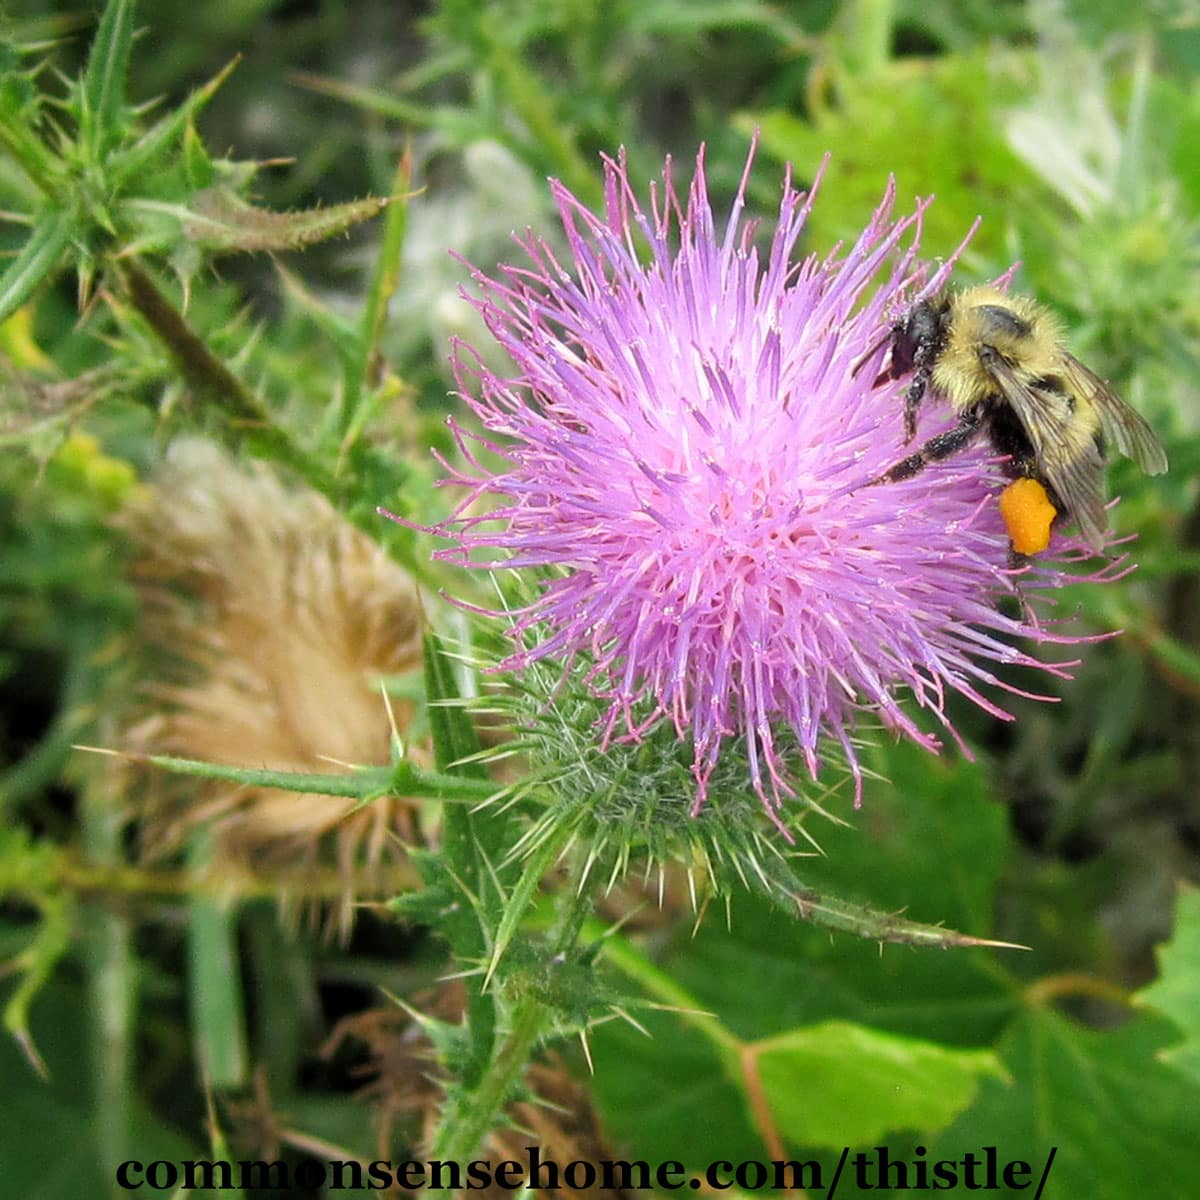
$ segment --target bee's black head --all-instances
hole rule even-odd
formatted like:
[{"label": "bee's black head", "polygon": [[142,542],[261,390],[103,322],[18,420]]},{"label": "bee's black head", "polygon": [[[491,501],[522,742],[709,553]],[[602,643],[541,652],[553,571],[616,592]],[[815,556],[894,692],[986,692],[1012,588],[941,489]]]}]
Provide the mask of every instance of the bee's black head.
[{"label": "bee's black head", "polygon": [[938,300],[922,300],[913,306],[905,316],[894,326],[892,348],[892,371],[899,376],[911,370],[917,360],[930,361],[941,348],[944,341],[948,304]]}]

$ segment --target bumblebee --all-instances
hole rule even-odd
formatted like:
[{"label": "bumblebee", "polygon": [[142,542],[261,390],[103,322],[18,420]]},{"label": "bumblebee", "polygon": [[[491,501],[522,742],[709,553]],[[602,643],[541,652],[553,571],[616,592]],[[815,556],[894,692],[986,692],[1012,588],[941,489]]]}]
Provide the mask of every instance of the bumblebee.
[{"label": "bumblebee", "polygon": [[914,440],[918,411],[930,389],[949,404],[959,423],[935,437],[872,482],[897,482],[919,473],[928,463],[947,458],[985,433],[998,453],[1007,456],[1006,470],[1013,479],[1030,478],[1040,482],[1061,518],[1073,518],[1094,552],[1102,548],[1107,527],[1103,470],[1109,444],[1152,475],[1167,470],[1166,453],[1150,426],[1098,376],[1065,349],[1059,325],[1050,313],[1030,299],[1005,294],[989,285],[918,302],[890,331],[891,363],[883,379],[913,374],[904,399],[905,442]]}]

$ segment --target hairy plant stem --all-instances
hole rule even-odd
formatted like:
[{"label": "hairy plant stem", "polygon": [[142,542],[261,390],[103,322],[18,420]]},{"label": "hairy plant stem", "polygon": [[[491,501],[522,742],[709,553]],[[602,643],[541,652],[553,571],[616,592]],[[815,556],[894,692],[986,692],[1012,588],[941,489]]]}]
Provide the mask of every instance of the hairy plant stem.
[{"label": "hairy plant stem", "polygon": [[277,425],[269,411],[188,325],[178,310],[134,260],[126,258],[116,260],[115,264],[132,303],[172,355],[186,380],[199,393],[214,401],[231,421],[245,424],[248,435],[266,455],[287,465],[315,489],[335,502],[340,499],[342,490],[335,476],[316,459],[301,448]]},{"label": "hairy plant stem", "polygon": [[[498,1042],[493,1056],[477,1086],[457,1104],[448,1106],[434,1140],[430,1157],[463,1165],[477,1153],[490,1131],[494,1128],[525,1071],[539,1039],[551,1028],[555,1010],[535,991],[523,994],[513,1004],[508,1031]],[[555,924],[548,939],[551,960],[567,956],[575,945],[587,917],[593,912],[592,888],[583,886],[587,871],[587,855],[577,851],[571,861],[568,880],[557,897]]]},{"label": "hairy plant stem", "polygon": [[215,402],[255,455],[282,464],[330,502],[344,517],[397,560],[413,576],[436,590],[447,582],[430,573],[427,559],[407,553],[397,540],[380,535],[386,525],[374,507],[353,503],[359,470],[378,474],[378,464],[365,452],[357,457],[355,467],[343,474],[326,466],[323,459],[305,449],[277,424],[274,415],[189,326],[178,309],[134,259],[115,257],[112,262],[124,285],[128,298],[175,360],[184,378],[197,393]]},{"label": "hairy plant stem", "polygon": [[515,1005],[507,1034],[499,1041],[493,1058],[476,1088],[458,1104],[448,1108],[433,1144],[430,1158],[464,1164],[475,1155],[498,1119],[524,1072],[539,1038],[549,1024],[550,1008],[536,996],[527,996]]}]

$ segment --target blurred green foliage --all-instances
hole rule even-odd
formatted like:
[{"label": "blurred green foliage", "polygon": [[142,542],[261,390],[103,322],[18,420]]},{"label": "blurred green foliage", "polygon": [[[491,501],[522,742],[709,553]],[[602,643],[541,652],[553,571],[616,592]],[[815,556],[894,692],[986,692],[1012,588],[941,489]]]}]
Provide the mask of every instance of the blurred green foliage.
[{"label": "blurred green foliage", "polygon": [[[1163,1197],[1184,1196],[1195,1179],[1197,916],[1194,892],[1200,837],[1200,520],[1194,480],[1200,459],[1200,26],[1186,5],[713,0],[291,1],[108,3],[101,18],[80,4],[15,0],[0,22],[0,838],[0,955],[10,964],[0,1074],[9,1108],[0,1153],[21,1194],[48,1198],[109,1189],[116,1161],[215,1154],[239,1103],[263,1156],[338,1146],[369,1159],[415,1153],[420,1122],[388,1108],[385,1088],[360,1095],[363,1048],[330,1050],[330,1029],[396,997],[410,1004],[443,973],[474,969],[466,1026],[425,1014],[428,1041],[454,1074],[445,1111],[464,1128],[489,1124],[475,1088],[504,1031],[517,1031],[534,995],[573,1033],[607,1006],[666,1005],[637,1016],[654,1038],[615,1022],[591,1031],[592,1077],[574,1039],[558,1043],[590,1090],[616,1153],[702,1162],[876,1145],[950,1155],[991,1143],[1033,1162],[1059,1146],[1050,1194],[1124,1198],[1153,1176]],[[625,147],[639,185],[703,143],[718,209],[737,187],[752,131],[761,131],[752,202],[769,219],[785,159],[802,181],[833,155],[806,237],[819,252],[862,228],[894,173],[902,202],[934,194],[921,245],[928,258],[948,257],[981,215],[956,277],[982,281],[1019,265],[1014,283],[1064,314],[1071,345],[1147,413],[1169,447],[1171,473],[1151,481],[1115,464],[1116,525],[1137,537],[1138,572],[1105,588],[1080,589],[1074,630],[1125,635],[1081,649],[1084,663],[1055,706],[1014,698],[1012,725],[958,712],[977,764],[879,746],[858,827],[822,834],[824,857],[798,861],[806,884],[921,921],[1030,945],[1032,952],[887,948],[813,928],[755,899],[735,899],[728,927],[711,912],[695,938],[686,904],[610,938],[606,959],[545,955],[555,936],[531,872],[504,858],[509,816],[471,814],[469,777],[446,825],[446,856],[418,860],[423,886],[386,914],[363,913],[348,947],[279,928],[258,893],[222,906],[191,886],[181,859],[157,875],[139,865],[126,794],[73,743],[113,744],[138,680],[124,637],[142,618],[125,569],[129,549],[113,518],[135,499],[174,438],[197,433],[319,492],[435,592],[451,583],[412,530],[380,521],[377,504],[421,523],[445,509],[428,448],[450,454],[447,337],[484,341],[451,248],[485,270],[510,254],[509,234],[528,225],[554,237],[545,176],[559,177],[588,203],[600,199],[600,155]],[[426,795],[448,796],[472,727],[450,703],[471,679],[430,643],[422,712],[438,752]],[[495,1002],[478,982],[497,946],[514,959]],[[218,1121],[209,1126],[197,1060],[220,1073]],[[255,1109],[240,1039],[262,1075]],[[521,902],[503,923],[482,920],[509,897]],[[368,1133],[369,1107],[392,1140]]]}]

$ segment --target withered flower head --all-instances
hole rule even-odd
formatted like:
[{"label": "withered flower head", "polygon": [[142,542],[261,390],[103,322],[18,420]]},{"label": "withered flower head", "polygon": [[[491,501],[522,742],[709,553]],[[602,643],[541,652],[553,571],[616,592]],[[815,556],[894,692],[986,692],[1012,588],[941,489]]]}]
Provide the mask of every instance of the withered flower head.
[{"label": "withered flower head", "polygon": [[[209,443],[190,440],[174,445],[144,502],[126,522],[135,544],[134,578],[145,612],[138,639],[155,671],[145,684],[141,714],[128,739],[140,750],[225,764],[291,771],[335,772],[352,764],[386,764],[389,758],[390,721],[379,690],[381,678],[419,668],[421,615],[416,588],[408,574],[315,494],[292,492],[263,468],[239,468]],[[222,870],[279,870],[307,896],[320,895],[320,868],[333,861],[343,930],[348,927],[349,901],[377,878],[393,833],[412,836],[412,812],[405,802],[384,798],[355,812],[352,799],[225,784],[205,785],[199,795],[189,781],[188,790],[153,785],[153,818],[145,827],[150,846],[177,847],[196,824],[212,821],[216,840],[214,860]],[[401,729],[411,716],[405,705],[392,707]]]}]

